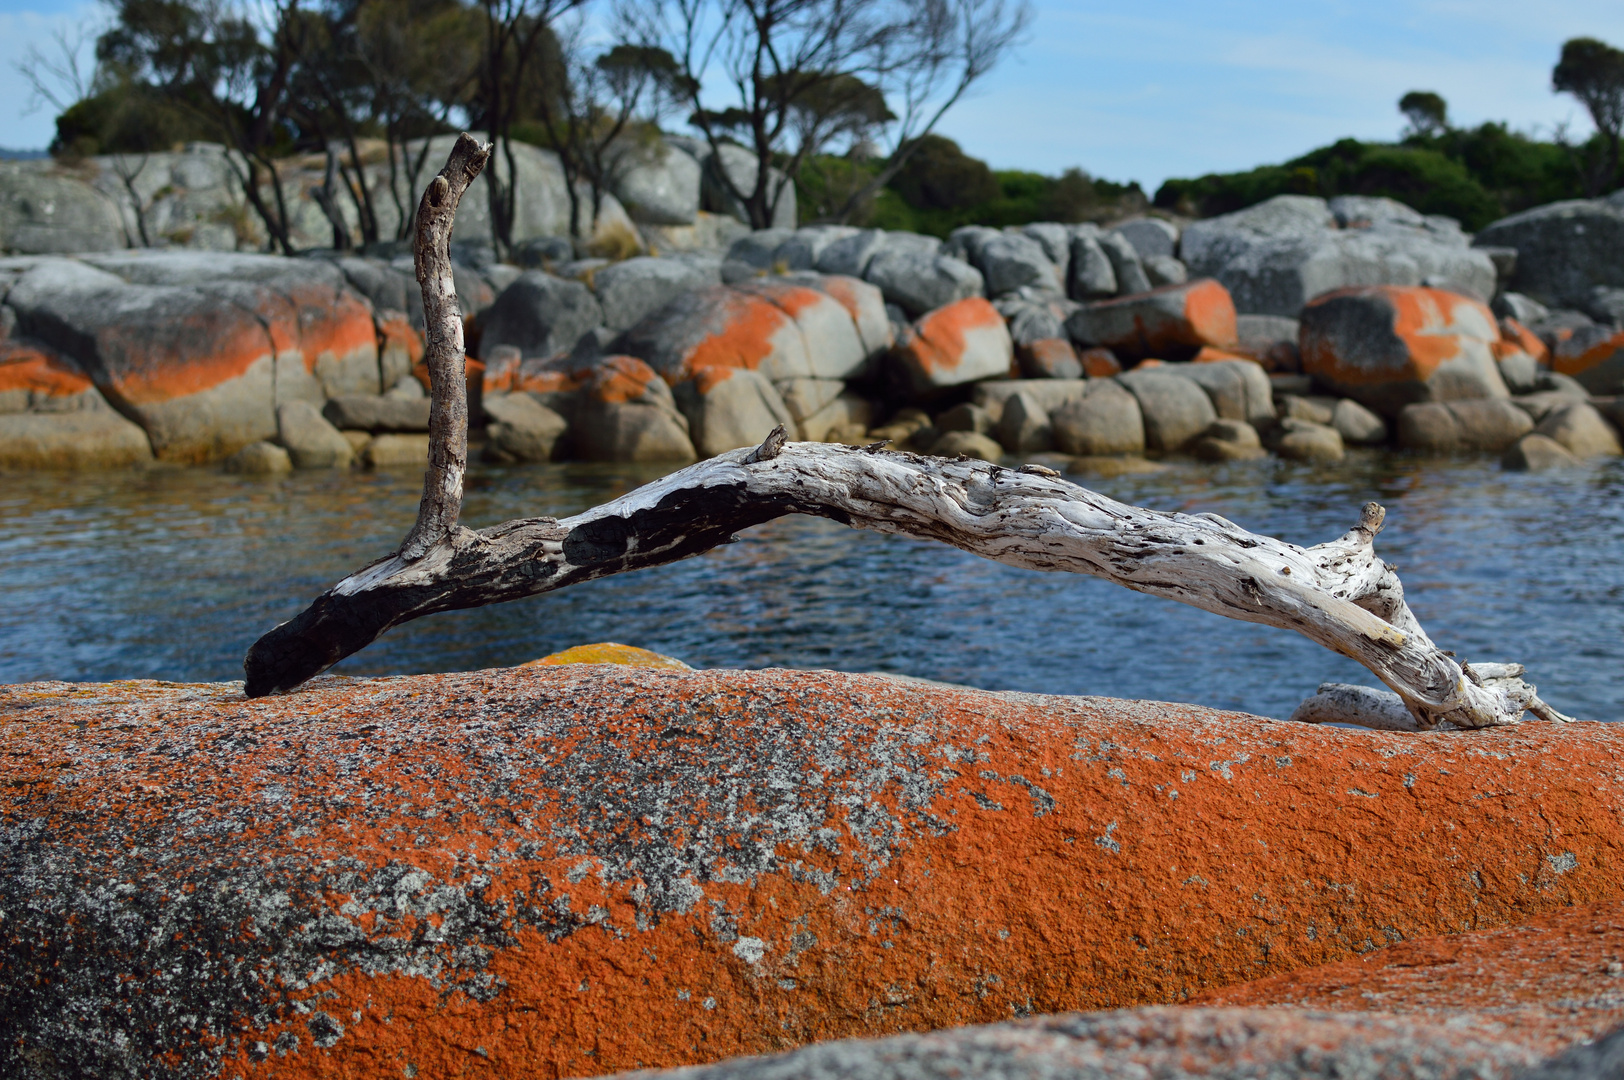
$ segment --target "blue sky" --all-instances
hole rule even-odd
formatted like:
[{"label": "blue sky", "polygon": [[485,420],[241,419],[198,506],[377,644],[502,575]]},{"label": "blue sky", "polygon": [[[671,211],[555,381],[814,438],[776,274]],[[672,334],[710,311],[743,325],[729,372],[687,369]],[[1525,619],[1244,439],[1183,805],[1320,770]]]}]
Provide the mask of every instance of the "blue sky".
[{"label": "blue sky", "polygon": [[[1457,124],[1501,120],[1546,134],[1565,121],[1580,135],[1591,129],[1578,103],[1549,91],[1549,73],[1564,39],[1585,34],[1624,46],[1624,5],[1615,0],[1381,0],[1282,3],[1259,0],[1143,0],[1137,4],[1039,1],[1033,28],[1021,49],[945,119],[940,130],[995,166],[1053,172],[1074,165],[1115,180],[1137,179],[1151,192],[1164,178],[1239,169],[1291,157],[1340,137],[1394,138],[1402,123],[1395,102],[1408,89],[1430,89],[1445,95]],[[0,147],[43,147],[52,134],[50,109],[23,116],[28,91],[12,67],[32,42],[49,48],[51,30],[104,16],[104,7],[75,0],[0,0],[0,99],[11,104],[0,117]]]}]

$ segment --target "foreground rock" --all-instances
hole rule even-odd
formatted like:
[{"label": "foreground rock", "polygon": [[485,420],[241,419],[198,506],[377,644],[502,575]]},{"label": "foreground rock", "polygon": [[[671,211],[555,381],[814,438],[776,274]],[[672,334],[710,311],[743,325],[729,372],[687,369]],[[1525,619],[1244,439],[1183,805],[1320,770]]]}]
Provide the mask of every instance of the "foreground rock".
[{"label": "foreground rock", "polygon": [[1355,960],[1320,966],[1207,994],[1195,1006],[1059,1016],[880,1040],[824,1044],[777,1057],[639,1075],[674,1080],[726,1080],[843,1075],[888,1080],[953,1080],[970,1075],[1008,1080],[1047,1080],[1059,1076],[1141,1080],[1144,1076],[1248,1080],[1274,1076],[1332,1080],[1370,1076],[1405,1078],[1519,1076],[1529,1080],[1603,1080],[1624,1071],[1624,1002],[1614,990],[1616,957],[1624,953],[1624,904],[1606,903],[1573,907],[1516,928],[1428,938],[1386,946]]},{"label": "foreground rock", "polygon": [[5,740],[31,750],[0,762],[0,910],[7,912],[0,976],[0,1070],[9,1076],[458,1072],[477,1054],[481,1068],[565,1076],[708,1061],[821,1040],[1001,1020],[1012,1014],[1178,1001],[1203,989],[1353,957],[1381,941],[1515,923],[1568,904],[1619,898],[1624,839],[1623,731],[1591,724],[1416,736],[1320,729],[1185,706],[978,692],[827,672],[640,672],[579,665],[377,680],[324,679],[295,694],[245,703],[236,685],[42,684],[0,689]]},{"label": "foreground rock", "polygon": [[1420,1016],[1451,1024],[1491,1017],[1507,1037],[1544,1055],[1559,1053],[1574,1043],[1600,1038],[1624,1023],[1624,965],[1624,904],[1615,901],[1575,905],[1541,915],[1514,927],[1423,938],[1391,944],[1360,957],[1256,981],[1204,994],[1195,1001],[1203,1005],[1313,1009]]}]

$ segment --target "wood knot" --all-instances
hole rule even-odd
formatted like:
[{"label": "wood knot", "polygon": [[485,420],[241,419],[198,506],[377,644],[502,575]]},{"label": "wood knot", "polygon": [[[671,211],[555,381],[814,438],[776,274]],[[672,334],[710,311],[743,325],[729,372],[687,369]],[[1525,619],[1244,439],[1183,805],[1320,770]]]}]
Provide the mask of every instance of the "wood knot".
[{"label": "wood knot", "polygon": [[443,205],[449,193],[449,183],[443,175],[436,175],[430,183],[427,194],[430,205],[437,207]]},{"label": "wood knot", "polygon": [[1385,508],[1378,503],[1372,501],[1362,505],[1360,527],[1369,533],[1372,537],[1381,531],[1385,517]]},{"label": "wood knot", "polygon": [[745,459],[744,464],[751,464],[774,459],[781,454],[788,441],[786,430],[782,424],[775,427],[757,448],[752,451]]}]

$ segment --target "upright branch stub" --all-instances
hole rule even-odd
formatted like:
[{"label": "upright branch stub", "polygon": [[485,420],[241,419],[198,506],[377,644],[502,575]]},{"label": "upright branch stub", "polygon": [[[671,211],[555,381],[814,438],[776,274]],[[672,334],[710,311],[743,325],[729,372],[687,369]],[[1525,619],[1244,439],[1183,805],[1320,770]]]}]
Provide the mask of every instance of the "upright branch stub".
[{"label": "upright branch stub", "polygon": [[417,520],[401,546],[399,557],[413,562],[451,535],[458,526],[467,458],[468,411],[466,385],[466,361],[462,311],[455,289],[449,244],[456,212],[464,192],[487,164],[492,148],[464,132],[459,136],[443,169],[428,183],[417,212],[414,245],[415,268],[423,299],[426,337],[425,358],[430,377],[430,441],[428,465]]}]

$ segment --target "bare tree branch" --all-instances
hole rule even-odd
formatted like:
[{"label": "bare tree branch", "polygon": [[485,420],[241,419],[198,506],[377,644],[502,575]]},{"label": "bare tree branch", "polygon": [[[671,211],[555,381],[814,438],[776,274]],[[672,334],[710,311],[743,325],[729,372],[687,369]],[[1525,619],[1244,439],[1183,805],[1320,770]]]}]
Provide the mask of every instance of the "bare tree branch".
[{"label": "bare tree branch", "polygon": [[[781,428],[760,447],[711,458],[570,519],[520,519],[477,532],[461,529],[422,558],[401,552],[344,579],[297,617],[258,640],[244,661],[250,697],[291,689],[399,624],[432,613],[519,599],[605,576],[686,559],[729,541],[737,530],[793,513],[826,517],[857,528],[937,540],[1005,564],[1037,570],[1085,573],[1232,618],[1290,629],[1365,665],[1396,693],[1417,729],[1488,727],[1517,720],[1528,708],[1559,719],[1521,679],[1482,679],[1433,644],[1408,608],[1398,576],[1373,551],[1384,513],[1368,503],[1357,526],[1337,540],[1306,549],[1247,531],[1215,515],[1169,514],[1128,506],[1036,470],[1011,471],[996,465],[812,443],[786,444]],[[1360,722],[1357,713],[1304,717]]]},{"label": "bare tree branch", "polygon": [[412,563],[443,542],[457,530],[467,456],[467,422],[466,359],[461,306],[456,294],[449,245],[456,210],[466,189],[488,163],[492,149],[465,132],[460,135],[445,166],[426,188],[417,210],[414,255],[416,274],[423,294],[426,334],[425,357],[431,380],[430,456],[417,519],[401,548],[398,557]]},{"label": "bare tree branch", "polygon": [[32,43],[21,60],[14,62],[13,67],[30,86],[30,95],[24,111],[25,116],[48,104],[60,113],[76,102],[89,96],[92,78],[81,68],[80,55],[86,44],[94,39],[96,31],[90,23],[82,23],[72,29],[58,28],[52,32],[51,39],[55,47],[54,54],[48,54]]}]

